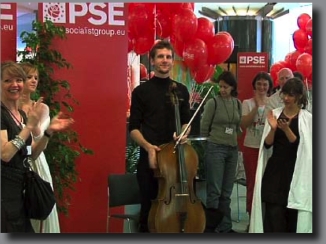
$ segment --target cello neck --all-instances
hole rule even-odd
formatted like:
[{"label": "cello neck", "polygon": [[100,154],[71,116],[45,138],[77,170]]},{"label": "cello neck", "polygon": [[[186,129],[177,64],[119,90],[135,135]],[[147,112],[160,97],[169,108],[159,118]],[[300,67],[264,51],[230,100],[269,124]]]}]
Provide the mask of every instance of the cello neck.
[{"label": "cello neck", "polygon": [[[184,148],[182,144],[178,144],[176,149],[178,154],[179,172],[180,180],[180,184],[181,194],[185,194],[188,193],[187,174],[184,153]],[[174,99],[175,124],[176,126],[176,134],[179,135],[181,134],[181,124],[179,106],[179,101],[176,93],[174,89],[173,93]]]}]

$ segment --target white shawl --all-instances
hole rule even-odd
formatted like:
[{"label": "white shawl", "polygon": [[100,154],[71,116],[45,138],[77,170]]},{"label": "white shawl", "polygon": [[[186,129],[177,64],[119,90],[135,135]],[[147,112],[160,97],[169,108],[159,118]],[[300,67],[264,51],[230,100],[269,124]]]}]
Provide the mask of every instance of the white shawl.
[{"label": "white shawl", "polygon": [[[298,209],[297,233],[312,233],[312,114],[302,108],[299,114],[299,130],[300,140],[297,152],[297,157],[289,194],[287,208]],[[264,141],[271,128],[267,120],[266,120],[263,134],[260,146],[256,176],[256,180],[254,190],[249,233],[263,233],[263,220],[262,213],[261,190],[261,182],[268,159],[272,153],[272,147],[268,149],[264,148]],[[284,107],[273,109],[274,116],[279,117]]]}]

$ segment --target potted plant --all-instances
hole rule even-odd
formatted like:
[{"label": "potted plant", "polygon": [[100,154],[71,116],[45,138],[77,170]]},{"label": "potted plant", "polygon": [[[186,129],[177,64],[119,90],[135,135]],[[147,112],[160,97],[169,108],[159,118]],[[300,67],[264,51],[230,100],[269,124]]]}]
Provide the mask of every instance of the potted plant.
[{"label": "potted plant", "polygon": [[[73,105],[78,105],[78,101],[75,100],[70,92],[70,83],[66,80],[55,79],[53,76],[54,70],[64,68],[68,69],[73,67],[57,50],[52,47],[53,40],[66,38],[64,26],[55,26],[50,20],[43,22],[33,21],[32,26],[33,31],[29,32],[23,31],[20,35],[21,41],[27,45],[24,51],[18,51],[18,57],[21,59],[20,62],[29,62],[37,66],[39,74],[39,83],[37,91],[34,95],[33,99],[37,99],[41,96],[45,99],[42,101],[49,106],[51,118],[63,110],[68,114],[72,114],[74,110]],[[76,169],[75,161],[82,153],[92,155],[93,151],[84,147],[79,141],[79,137],[76,131],[70,129],[66,131],[55,133],[49,142],[44,152],[52,175],[54,188],[58,203],[57,202],[58,211],[67,214],[70,201],[70,196],[66,189],[74,190],[74,184],[78,179],[78,173]],[[58,99],[57,94],[63,95],[62,99]]]}]

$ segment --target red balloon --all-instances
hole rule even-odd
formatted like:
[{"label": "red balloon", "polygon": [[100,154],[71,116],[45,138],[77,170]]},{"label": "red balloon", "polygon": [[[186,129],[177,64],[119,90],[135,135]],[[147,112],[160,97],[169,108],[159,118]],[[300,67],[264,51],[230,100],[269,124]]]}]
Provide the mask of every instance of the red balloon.
[{"label": "red balloon", "polygon": [[312,19],[311,19],[307,22],[305,30],[308,36],[309,35],[312,39],[312,34],[313,24]]},{"label": "red balloon", "polygon": [[217,33],[220,34],[224,34],[232,38],[232,35],[228,32],[224,31],[221,31]]},{"label": "red balloon", "polygon": [[312,46],[313,44],[312,39],[309,39],[307,44],[304,49],[304,52],[309,53],[311,56],[312,54]]},{"label": "red balloon", "polygon": [[197,31],[195,35],[195,38],[198,38],[202,40],[206,43],[213,35],[214,37],[215,31],[214,24],[206,18],[202,17],[201,17],[199,18],[198,19],[198,26]]},{"label": "red balloon", "polygon": [[184,46],[183,57],[185,64],[191,69],[195,69],[205,64],[206,64],[208,55],[207,52],[207,47],[204,41],[200,39],[196,38],[192,40],[191,39],[188,43],[187,41]]},{"label": "red balloon", "polygon": [[222,34],[217,33],[215,36],[211,37],[207,44],[208,56],[207,63],[209,64],[213,64],[213,65],[222,63],[228,59],[232,53],[232,52],[234,48],[234,43],[233,38],[229,37],[228,35]]},{"label": "red balloon", "polygon": [[304,51],[304,49],[307,44],[308,40],[308,36],[304,30],[298,29],[293,34],[293,39],[294,47],[298,50],[302,52]]},{"label": "red balloon", "polygon": [[280,61],[282,62],[277,62],[272,65],[271,64],[270,70],[270,74],[272,78],[274,83],[274,87],[278,86],[278,73],[281,69],[286,67],[286,62],[282,61],[284,62]]},{"label": "red balloon", "polygon": [[130,39],[128,36],[128,53],[132,51],[134,48],[134,39]]},{"label": "red balloon", "polygon": [[296,61],[298,57],[301,53],[300,51],[296,50],[295,51],[288,53],[285,58],[285,62],[287,63],[287,67],[289,67],[292,71],[296,71],[297,70],[296,65]]},{"label": "red balloon", "polygon": [[144,9],[149,13],[154,13],[154,9],[155,5],[154,3],[128,3],[128,11],[130,15],[130,12],[134,12],[136,10],[134,9],[140,8]]},{"label": "red balloon", "polygon": [[302,73],[305,77],[309,77],[312,73],[312,56],[310,54],[306,53],[302,53],[298,58],[296,62],[297,70]]},{"label": "red balloon", "polygon": [[156,31],[158,36],[162,38],[166,38],[170,36],[172,31],[171,16],[163,13],[162,12],[158,12],[156,18]]},{"label": "red balloon", "polygon": [[140,78],[141,80],[147,78],[148,78],[148,73],[147,69],[144,64],[140,63]]},{"label": "red balloon", "polygon": [[174,36],[171,36],[170,41],[174,48],[175,53],[180,57],[184,56],[183,55],[184,47],[184,42],[182,41],[177,40]]},{"label": "red balloon", "polygon": [[304,31],[306,30],[306,26],[307,22],[311,19],[311,16],[310,15],[306,13],[302,13],[297,19],[297,24],[299,28],[300,29]]},{"label": "red balloon", "polygon": [[139,37],[135,38],[134,49],[137,55],[141,55],[146,53],[150,50],[154,43],[154,35],[151,33],[147,33],[146,35]]},{"label": "red balloon", "polygon": [[186,42],[187,41],[191,40],[195,35],[197,30],[198,24],[197,18],[193,11],[188,9],[181,9],[178,13],[172,17],[172,32],[178,40]]},{"label": "red balloon", "polygon": [[224,31],[220,31],[219,33],[218,31],[218,34],[222,34],[228,36],[228,38],[229,38],[231,43],[233,44],[232,49],[233,51],[234,47],[234,43],[232,35],[228,32]]},{"label": "red balloon", "polygon": [[193,5],[194,4],[186,2],[188,3],[169,3],[169,9],[172,14],[177,14],[180,10],[184,9],[188,9],[192,11],[194,11]]},{"label": "red balloon", "polygon": [[133,37],[140,37],[144,35],[149,29],[153,29],[154,30],[154,13],[145,6],[147,5],[134,3],[129,5],[128,24],[128,29]]},{"label": "red balloon", "polygon": [[307,80],[308,84],[310,87],[311,89],[312,83],[312,73],[308,78],[307,76]]},{"label": "red balloon", "polygon": [[215,65],[211,65],[205,64],[194,70],[190,69],[190,73],[193,78],[196,82],[198,84],[200,84],[208,80],[213,76],[215,69]]}]

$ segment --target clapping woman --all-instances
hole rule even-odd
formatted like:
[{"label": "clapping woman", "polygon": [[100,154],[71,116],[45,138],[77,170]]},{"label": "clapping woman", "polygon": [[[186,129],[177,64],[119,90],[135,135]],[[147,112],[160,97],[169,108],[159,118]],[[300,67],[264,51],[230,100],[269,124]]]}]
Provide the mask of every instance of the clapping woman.
[{"label": "clapping woman", "polygon": [[5,233],[18,232],[34,232],[29,218],[27,218],[23,203],[23,196],[24,186],[23,181],[25,172],[23,162],[28,157],[34,159],[38,158],[41,152],[43,151],[51,136],[56,131],[60,131],[69,127],[74,121],[68,118],[62,118],[61,113],[52,119],[43,136],[36,142],[33,139],[32,134],[39,126],[42,109],[41,103],[42,98],[33,104],[27,114],[23,111],[19,109],[19,103],[26,79],[26,74],[19,64],[12,62],[6,62],[1,64],[1,232]]},{"label": "clapping woman", "polygon": [[244,144],[243,155],[245,172],[246,174],[247,192],[246,196],[247,200],[246,208],[250,218],[253,192],[254,187],[257,164],[259,149],[266,118],[265,106],[269,95],[273,87],[272,79],[268,73],[264,72],[259,72],[254,78],[252,82],[252,86],[254,91],[254,96],[249,99],[245,99],[242,104],[242,115],[241,124],[242,128],[246,129],[246,134],[244,140]]},{"label": "clapping woman", "polygon": [[[27,76],[27,78],[24,84],[23,94],[20,100],[20,105],[23,111],[27,114],[35,102],[36,101],[31,100],[31,95],[36,91],[38,84],[39,80],[39,76],[37,68],[33,65],[29,63],[20,63],[21,66],[25,72]],[[60,229],[58,215],[56,205],[53,208],[53,209],[48,218],[43,221],[37,220],[31,220],[35,232],[48,233],[60,233]],[[40,175],[42,179],[50,183],[53,189],[52,178],[49,167],[45,156],[42,151],[40,155],[37,159],[33,160],[33,169]],[[46,104],[42,103],[39,105],[42,109],[42,114],[41,114],[39,127],[36,127],[37,131],[33,133],[34,137],[34,141],[38,141],[44,134],[45,129],[47,128],[50,122],[49,108]]]}]

